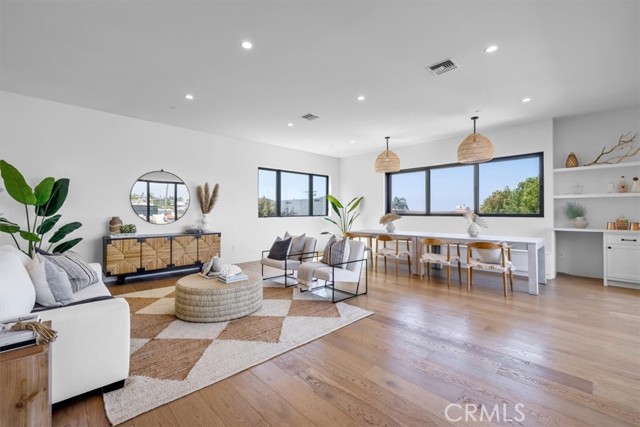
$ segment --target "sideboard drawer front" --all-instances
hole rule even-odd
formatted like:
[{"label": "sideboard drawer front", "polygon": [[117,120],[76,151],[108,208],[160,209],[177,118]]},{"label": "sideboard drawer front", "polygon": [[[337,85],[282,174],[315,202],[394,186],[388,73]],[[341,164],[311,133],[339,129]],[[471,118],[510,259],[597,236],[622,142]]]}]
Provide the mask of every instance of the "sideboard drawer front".
[{"label": "sideboard drawer front", "polygon": [[606,240],[607,244],[625,245],[636,246],[640,246],[640,234],[629,234],[607,233]]}]

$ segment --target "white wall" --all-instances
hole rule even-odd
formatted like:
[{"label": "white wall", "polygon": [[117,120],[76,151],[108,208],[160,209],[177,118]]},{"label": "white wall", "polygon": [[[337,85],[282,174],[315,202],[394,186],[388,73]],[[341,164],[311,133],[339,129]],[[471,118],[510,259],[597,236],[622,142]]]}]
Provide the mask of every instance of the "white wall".
[{"label": "white wall", "polygon": [[[553,178],[552,167],[553,158],[552,119],[532,123],[501,128],[479,130],[493,142],[496,157],[539,152],[544,152],[544,168],[545,190],[544,198],[545,214],[543,218],[487,218],[488,229],[480,231],[486,234],[496,234],[544,237],[547,245],[547,275],[552,278],[554,270],[553,257],[549,255],[553,252],[553,201],[552,194]],[[340,166],[341,186],[340,192],[345,199],[358,195],[365,195],[361,216],[354,228],[376,228],[383,229],[378,220],[385,212],[385,195],[384,174],[375,173],[374,164],[377,152],[343,159]],[[457,147],[466,135],[459,135],[448,138],[395,149],[391,138],[391,149],[399,155],[402,169],[452,163],[457,162]],[[406,217],[396,222],[398,230],[440,231],[462,233],[466,232],[466,221],[460,217]],[[526,261],[519,257],[517,264],[520,269],[526,269]],[[381,152],[385,146],[381,143]]]},{"label": "white wall", "polygon": [[[554,120],[554,167],[563,169],[569,152],[575,152],[580,165],[594,160],[605,146],[609,149],[617,143],[620,136],[629,132],[640,132],[640,107],[631,107],[592,114],[569,117]],[[556,244],[557,250],[557,271],[575,275],[602,278],[603,272],[602,233],[561,232],[557,234]],[[627,183],[631,186],[631,176],[640,176],[640,168],[633,169],[611,169],[557,174],[555,181],[555,194],[569,194],[573,185],[583,185],[583,193],[606,193],[607,185],[610,181],[617,185],[622,174],[626,174]],[[628,199],[581,199],[576,201],[587,208],[587,217],[590,223],[589,228],[606,229],[606,222],[614,220],[623,213],[629,220],[640,221],[640,201],[636,198]],[[561,211],[567,200],[560,200],[556,205],[556,222],[561,226],[571,227]],[[640,155],[623,161],[640,161]],[[640,141],[637,137],[636,147]]]},{"label": "white wall", "polygon": [[[194,187],[205,182],[220,184],[220,196],[211,218],[213,229],[222,232],[222,257],[225,262],[240,262],[259,259],[261,250],[268,249],[276,235],[289,231],[295,234],[304,232],[317,236],[328,227],[322,217],[304,218],[257,218],[257,170],[259,166],[329,175],[332,188],[336,195],[340,176],[338,159],[224,137],[4,92],[0,92],[0,157],[13,164],[23,173],[30,184],[35,185],[46,176],[71,178],[70,194],[62,211],[62,222],[80,221],[84,226],[72,236],[85,237],[76,250],[93,262],[102,258],[102,236],[108,233],[107,223],[112,216],[120,216],[125,223],[134,223],[141,234],[180,232],[189,224],[198,224],[200,213]],[[182,177],[190,190],[193,203],[184,217],[172,225],[153,225],[145,223],[135,215],[129,203],[129,193],[133,184],[140,175],[160,168]],[[10,219],[24,221],[24,212],[5,192],[0,195],[0,209]],[[7,234],[0,235],[0,243],[13,243]]]}]

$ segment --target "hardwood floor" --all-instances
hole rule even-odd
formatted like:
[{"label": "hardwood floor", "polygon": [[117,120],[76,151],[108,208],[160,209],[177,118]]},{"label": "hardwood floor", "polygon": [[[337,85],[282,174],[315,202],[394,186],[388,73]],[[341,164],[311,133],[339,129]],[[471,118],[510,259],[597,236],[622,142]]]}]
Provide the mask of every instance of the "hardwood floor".
[{"label": "hardwood floor", "polygon": [[[445,271],[437,271],[425,282],[399,274],[369,273],[369,294],[349,301],[376,314],[204,389],[125,422],[122,426],[227,426],[305,426],[348,427],[379,426],[504,425],[576,427],[640,426],[640,295],[638,291],[603,286],[599,280],[562,276],[542,287],[540,296],[527,295],[525,279],[516,279],[515,293],[503,298],[500,275],[474,273],[474,286],[470,294],[454,280],[448,290]],[[99,392],[55,405],[53,415],[53,426],[108,426]],[[172,285],[176,277],[154,281],[136,282],[110,288],[116,294]],[[242,268],[259,270],[257,263],[249,263]],[[465,404],[471,415],[465,419]]]}]

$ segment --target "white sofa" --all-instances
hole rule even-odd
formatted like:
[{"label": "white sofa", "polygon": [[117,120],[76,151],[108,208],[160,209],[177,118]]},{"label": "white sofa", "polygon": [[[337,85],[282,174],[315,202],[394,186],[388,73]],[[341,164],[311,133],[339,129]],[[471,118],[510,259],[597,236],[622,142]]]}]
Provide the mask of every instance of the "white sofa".
[{"label": "white sofa", "polygon": [[[52,321],[52,328],[58,332],[58,338],[51,346],[51,391],[52,403],[56,403],[89,391],[103,387],[108,388],[116,388],[123,385],[129,373],[130,333],[130,317],[128,304],[124,298],[113,298],[56,308],[38,312],[44,321],[48,320]],[[35,291],[27,270],[30,260],[28,256],[11,246],[1,246],[0,251],[0,319],[18,316],[31,312],[35,303]],[[74,294],[74,302],[100,297],[110,296],[110,292],[101,280]],[[90,264],[93,269],[102,277],[100,264]]]}]

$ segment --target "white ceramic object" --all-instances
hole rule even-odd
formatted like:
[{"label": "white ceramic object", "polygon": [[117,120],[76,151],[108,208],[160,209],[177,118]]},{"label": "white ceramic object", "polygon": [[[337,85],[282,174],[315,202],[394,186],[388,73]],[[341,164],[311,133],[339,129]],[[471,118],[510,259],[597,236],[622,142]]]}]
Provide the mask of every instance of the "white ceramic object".
[{"label": "white ceramic object", "polygon": [[209,232],[213,231],[211,227],[209,215],[210,217],[210,214],[203,214],[202,213],[200,230],[204,232]]},{"label": "white ceramic object", "polygon": [[386,230],[391,233],[393,233],[396,229],[395,223],[391,222],[385,225]]},{"label": "white ceramic object", "polygon": [[577,217],[573,219],[572,222],[575,228],[583,229],[587,227],[589,223],[585,217]]},{"label": "white ceramic object", "polygon": [[468,227],[467,231],[470,237],[477,237],[479,234],[480,230],[480,226],[474,222],[471,222]]}]

